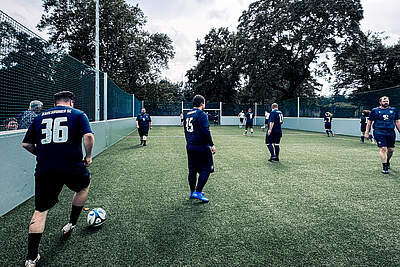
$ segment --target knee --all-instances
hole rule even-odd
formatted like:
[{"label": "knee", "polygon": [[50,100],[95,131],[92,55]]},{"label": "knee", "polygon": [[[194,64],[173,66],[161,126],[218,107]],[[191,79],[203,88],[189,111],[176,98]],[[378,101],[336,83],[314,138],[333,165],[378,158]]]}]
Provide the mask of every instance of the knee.
[{"label": "knee", "polygon": [[380,152],[385,153],[389,152],[388,151],[387,147],[381,147],[380,150]]},{"label": "knee", "polygon": [[389,148],[387,149],[389,153],[393,153],[394,152],[394,148]]}]

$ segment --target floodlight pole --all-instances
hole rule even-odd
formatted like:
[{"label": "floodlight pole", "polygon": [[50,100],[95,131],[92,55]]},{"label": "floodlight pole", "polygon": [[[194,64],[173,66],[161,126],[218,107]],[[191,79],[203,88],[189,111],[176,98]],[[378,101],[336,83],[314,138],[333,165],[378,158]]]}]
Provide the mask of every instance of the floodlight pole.
[{"label": "floodlight pole", "polygon": [[300,114],[300,100],[299,99],[301,98],[297,97],[297,118],[301,117],[299,116]]},{"label": "floodlight pole", "polygon": [[99,76],[99,0],[96,0],[96,27],[95,32],[96,30],[95,43],[95,67],[96,71],[95,82],[95,121],[99,121],[100,119],[100,104],[99,83],[100,81]]},{"label": "floodlight pole", "polygon": [[103,103],[104,109],[104,121],[107,121],[108,117],[108,105],[107,107],[108,99],[108,77],[107,73],[104,73],[104,82],[103,93],[103,97],[104,105]]}]

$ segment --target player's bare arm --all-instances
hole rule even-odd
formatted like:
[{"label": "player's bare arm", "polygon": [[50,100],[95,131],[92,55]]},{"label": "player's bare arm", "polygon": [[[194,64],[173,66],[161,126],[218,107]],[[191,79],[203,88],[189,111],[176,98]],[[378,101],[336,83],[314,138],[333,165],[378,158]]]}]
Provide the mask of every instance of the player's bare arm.
[{"label": "player's bare arm", "polygon": [[216,149],[214,144],[212,147],[211,145],[211,149],[213,155],[214,154],[216,153]]},{"label": "player's bare arm", "polygon": [[34,144],[26,143],[22,143],[22,147],[34,155],[37,155],[36,145]]},{"label": "player's bare arm", "polygon": [[95,139],[94,141],[94,136],[92,133],[88,133],[83,136],[83,141],[86,154],[84,161],[85,161],[85,166],[90,166],[90,165],[92,162],[92,150],[94,145]]},{"label": "player's bare arm", "polygon": [[368,140],[369,138],[370,129],[371,125],[371,121],[369,119],[367,123],[365,135]]},{"label": "player's bare arm", "polygon": [[274,126],[274,122],[270,122],[269,126],[268,135],[270,135]]}]

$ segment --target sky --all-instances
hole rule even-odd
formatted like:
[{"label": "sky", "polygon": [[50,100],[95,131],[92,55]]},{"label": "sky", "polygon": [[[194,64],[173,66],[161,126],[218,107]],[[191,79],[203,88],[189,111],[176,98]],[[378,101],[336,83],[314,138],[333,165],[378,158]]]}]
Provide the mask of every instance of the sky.
[{"label": "sky", "polygon": [[[169,69],[164,71],[163,75],[173,82],[182,81],[187,70],[196,65],[195,56],[195,40],[204,38],[211,28],[227,27],[232,31],[236,30],[239,18],[242,12],[247,9],[249,4],[255,0],[126,0],[129,4],[134,5],[138,4],[147,18],[147,23],[145,29],[152,33],[159,32],[167,34],[172,40],[175,52],[175,58],[170,61]],[[400,0],[361,0],[364,11],[364,18],[361,23],[361,26],[364,31],[369,30],[376,32],[383,32],[390,37],[387,42],[389,44],[397,43],[400,38],[400,20],[398,16],[400,13]],[[47,39],[46,33],[37,31],[36,26],[40,20],[43,9],[41,0],[1,0],[0,10],[1,10],[31,30],[37,33],[44,38]],[[329,93],[329,84],[324,83],[323,95]]]}]

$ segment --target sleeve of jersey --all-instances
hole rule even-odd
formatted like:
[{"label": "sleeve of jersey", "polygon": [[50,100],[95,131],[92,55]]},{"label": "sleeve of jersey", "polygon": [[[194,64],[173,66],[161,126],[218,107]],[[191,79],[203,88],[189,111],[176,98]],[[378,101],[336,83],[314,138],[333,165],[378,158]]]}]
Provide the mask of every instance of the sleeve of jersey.
[{"label": "sleeve of jersey", "polygon": [[83,135],[89,133],[93,133],[93,131],[91,129],[89,121],[87,116],[85,115],[87,114],[82,113],[82,116],[81,114],[80,118],[81,134]]},{"label": "sleeve of jersey", "polygon": [[212,140],[211,134],[209,130],[209,125],[207,116],[203,113],[199,118],[199,122],[200,130],[205,138],[206,138],[206,142],[211,146],[215,145],[214,144]]},{"label": "sleeve of jersey", "polygon": [[368,120],[373,121],[374,121],[375,117],[375,112],[373,109],[370,113],[369,118],[368,116]]},{"label": "sleeve of jersey", "polygon": [[29,127],[27,131],[23,140],[23,143],[34,144],[35,144],[35,141],[36,137],[35,139],[34,123],[32,123]]}]

